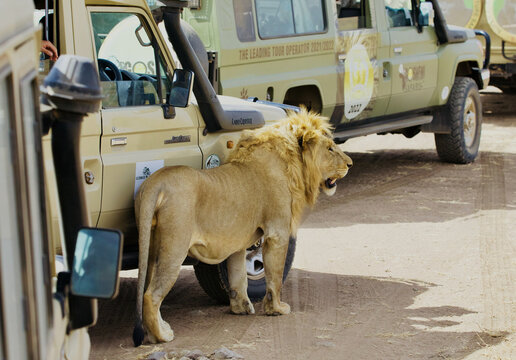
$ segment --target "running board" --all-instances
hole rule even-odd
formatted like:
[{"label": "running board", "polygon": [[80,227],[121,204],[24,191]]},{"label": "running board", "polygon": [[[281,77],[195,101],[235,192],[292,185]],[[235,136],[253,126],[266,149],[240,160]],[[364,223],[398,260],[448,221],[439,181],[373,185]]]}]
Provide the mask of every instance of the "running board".
[{"label": "running board", "polygon": [[372,134],[379,133],[389,132],[405,128],[431,123],[434,116],[428,115],[420,116],[404,118],[397,120],[389,120],[353,124],[352,122],[344,128],[337,129],[333,135],[336,143],[341,143],[350,138]]}]

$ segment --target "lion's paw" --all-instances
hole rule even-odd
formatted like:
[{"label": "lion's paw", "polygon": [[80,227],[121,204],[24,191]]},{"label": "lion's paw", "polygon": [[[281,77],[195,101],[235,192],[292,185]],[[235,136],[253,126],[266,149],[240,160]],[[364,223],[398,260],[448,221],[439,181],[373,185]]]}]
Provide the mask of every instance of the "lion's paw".
[{"label": "lion's paw", "polygon": [[150,332],[148,334],[149,342],[154,344],[157,343],[165,342],[169,342],[173,340],[175,336],[173,331],[167,323],[164,323],[168,326],[160,328],[160,334],[156,336]]},{"label": "lion's paw", "polygon": [[274,307],[272,303],[273,302],[268,302],[266,303],[265,304],[265,311],[266,315],[272,316],[285,315],[290,313],[290,307],[287,303],[283,302],[280,302],[278,307]]},{"label": "lion's paw", "polygon": [[235,301],[231,300],[230,305],[230,309],[231,313],[239,315],[254,314],[255,312],[254,307],[250,300],[248,299],[243,299],[240,301]]},{"label": "lion's paw", "polygon": [[169,328],[170,329],[162,329],[161,335],[159,341],[160,342],[168,342],[173,340],[174,338],[174,334],[173,330]]}]

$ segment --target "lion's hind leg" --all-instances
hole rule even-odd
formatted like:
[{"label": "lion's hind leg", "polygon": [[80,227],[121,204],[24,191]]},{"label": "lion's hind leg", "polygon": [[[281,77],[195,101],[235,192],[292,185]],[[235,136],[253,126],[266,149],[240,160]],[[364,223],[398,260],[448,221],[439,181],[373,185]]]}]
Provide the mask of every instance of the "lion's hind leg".
[{"label": "lion's hind leg", "polygon": [[[167,342],[174,339],[174,333],[169,324],[161,317],[160,307],[164,299],[175,283],[179,274],[182,264],[187,255],[190,238],[190,234],[168,227],[160,229],[161,237],[158,250],[156,252],[155,262],[152,267],[152,275],[143,298],[143,321],[145,329],[147,330],[150,342],[154,343],[159,342]],[[164,234],[176,234],[173,236]]]},{"label": "lion's hind leg", "polygon": [[227,260],[227,265],[230,288],[229,294],[230,302],[230,311],[234,314],[252,314],[256,313],[247,293],[247,274],[245,260],[246,262],[246,250],[243,250],[231,255]]},{"label": "lion's hind leg", "polygon": [[264,267],[266,278],[266,294],[263,301],[265,313],[268,315],[282,315],[290,313],[290,306],[280,300],[284,268],[287,251],[288,250],[289,238],[288,234],[284,235],[274,234],[270,234],[265,237],[263,248],[263,255]]}]

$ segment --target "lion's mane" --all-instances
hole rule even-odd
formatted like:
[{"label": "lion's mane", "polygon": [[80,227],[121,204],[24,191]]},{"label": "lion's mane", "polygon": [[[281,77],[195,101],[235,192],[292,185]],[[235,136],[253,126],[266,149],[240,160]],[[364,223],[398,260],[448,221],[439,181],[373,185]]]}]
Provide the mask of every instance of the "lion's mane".
[{"label": "lion's mane", "polygon": [[281,158],[285,162],[289,189],[292,195],[291,209],[292,213],[291,228],[292,234],[297,230],[305,205],[313,205],[316,201],[320,187],[321,175],[314,161],[317,151],[321,150],[317,144],[321,139],[331,137],[332,129],[330,124],[326,118],[310,112],[304,109],[297,113],[290,113],[287,118],[274,125],[265,127],[260,130],[245,131],[234,150],[227,161],[244,163],[251,160],[256,149],[267,149]]}]

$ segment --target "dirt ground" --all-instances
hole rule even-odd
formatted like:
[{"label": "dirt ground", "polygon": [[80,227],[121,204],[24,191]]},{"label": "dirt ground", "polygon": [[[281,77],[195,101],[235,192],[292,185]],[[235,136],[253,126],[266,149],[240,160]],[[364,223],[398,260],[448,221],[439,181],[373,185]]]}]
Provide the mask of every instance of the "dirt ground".
[{"label": "dirt ground", "polygon": [[162,314],[175,331],[176,339],[168,344],[133,347],[131,338],[136,297],[135,272],[125,272],[117,300],[99,302],[99,323],[90,330],[92,344],[92,359],[139,359],[154,351],[177,351],[198,349],[208,354],[224,346],[249,359],[516,359],[516,97],[494,92],[482,94],[485,112],[480,155],[475,163],[463,166],[441,163],[437,158],[432,134],[421,134],[409,140],[399,135],[372,136],[350,140],[341,147],[354,159],[354,166],[347,177],[340,181],[335,196],[328,198],[322,195],[314,209],[308,214],[298,234],[296,257],[283,291],[283,300],[291,304],[292,314],[279,317],[264,317],[260,303],[256,304],[257,315],[245,316],[230,315],[227,307],[218,305],[205,294],[197,283],[192,267],[184,267],[175,287],[163,303]]}]

